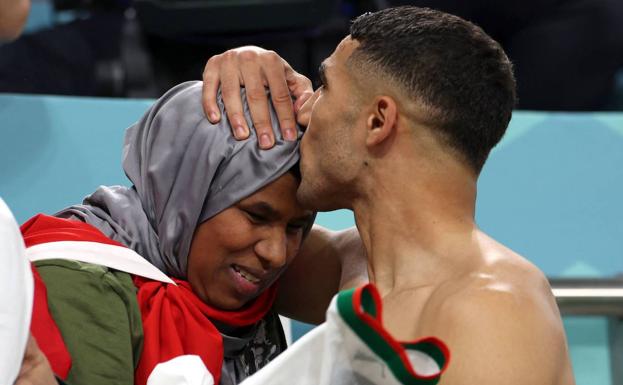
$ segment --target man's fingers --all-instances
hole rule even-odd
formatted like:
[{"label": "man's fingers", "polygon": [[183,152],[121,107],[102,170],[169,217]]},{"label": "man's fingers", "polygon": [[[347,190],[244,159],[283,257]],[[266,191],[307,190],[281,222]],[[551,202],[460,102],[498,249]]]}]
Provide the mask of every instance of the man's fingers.
[{"label": "man's fingers", "polygon": [[305,91],[295,100],[294,107],[295,113],[297,113],[298,114],[305,103],[314,95],[314,91]]},{"label": "man's fingers", "polygon": [[241,55],[241,71],[246,90],[247,101],[253,124],[255,130],[257,135],[260,148],[265,149],[271,148],[274,144],[274,137],[270,115],[268,98],[266,94],[261,70],[254,58],[249,55]]},{"label": "man's fingers", "polygon": [[[258,136],[259,146],[264,149],[271,148],[275,141],[272,127],[268,100],[264,88],[268,86],[271,92],[271,97],[283,136],[287,140],[296,140],[296,113],[313,93],[310,80],[293,70],[288,63],[272,51],[267,51],[258,47],[241,47],[210,58],[205,67],[203,75],[204,83],[202,93],[204,110],[210,122],[215,123],[222,119],[216,97],[220,85],[226,114],[236,139],[246,139],[249,134],[249,127],[244,117],[242,101],[240,95],[240,87],[245,85],[248,104],[254,128]],[[292,103],[292,95],[297,103]]]},{"label": "man's fingers", "polygon": [[266,57],[263,68],[263,71],[270,89],[271,97],[277,116],[279,120],[279,125],[284,138],[291,141],[296,140],[297,136],[295,125],[295,113],[292,99],[286,78],[284,61],[275,53]]},{"label": "man's fingers", "polygon": [[249,129],[245,120],[244,117],[240,93],[240,85],[242,81],[236,66],[230,65],[221,65],[221,91],[224,105],[226,106],[226,113],[236,139],[246,139],[249,134]]},{"label": "man's fingers", "polygon": [[295,99],[294,107],[295,113],[299,112],[301,108],[314,93],[312,84],[310,80],[303,75],[299,74],[290,68],[288,72],[288,85],[290,90],[292,94]]},{"label": "man's fingers", "polygon": [[220,84],[217,70],[218,68],[216,62],[219,58],[213,57],[208,60],[208,61],[204,69],[203,76],[202,101],[203,108],[206,115],[211,123],[216,124],[221,118],[219,109],[216,100],[217,91]]},{"label": "man's fingers", "polygon": [[310,96],[312,97],[308,97],[305,103],[301,107],[297,114],[297,121],[301,126],[306,127],[308,126],[310,121],[312,108],[315,102],[319,96],[319,91],[317,91]]}]

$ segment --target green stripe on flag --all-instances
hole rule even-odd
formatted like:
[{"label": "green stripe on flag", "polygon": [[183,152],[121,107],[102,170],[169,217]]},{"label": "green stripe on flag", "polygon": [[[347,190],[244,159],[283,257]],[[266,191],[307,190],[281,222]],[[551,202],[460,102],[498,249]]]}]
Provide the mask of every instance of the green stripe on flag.
[{"label": "green stripe on flag", "polygon": [[[421,378],[415,377],[409,370],[401,358],[399,352],[394,349],[388,341],[363,319],[359,316],[355,310],[355,294],[357,289],[344,290],[338,294],[337,303],[338,312],[342,318],[358,337],[387,365],[398,381],[404,385],[436,385],[440,379],[439,375],[433,377]],[[432,357],[438,364],[440,369],[443,367],[446,359],[441,349],[433,343],[429,342],[412,344],[407,348],[417,350]],[[374,290],[369,286],[362,288],[361,301],[361,310],[375,318],[374,322],[382,328],[376,319],[376,315],[380,304],[376,304],[370,290]],[[402,349],[403,345],[396,342]]]}]

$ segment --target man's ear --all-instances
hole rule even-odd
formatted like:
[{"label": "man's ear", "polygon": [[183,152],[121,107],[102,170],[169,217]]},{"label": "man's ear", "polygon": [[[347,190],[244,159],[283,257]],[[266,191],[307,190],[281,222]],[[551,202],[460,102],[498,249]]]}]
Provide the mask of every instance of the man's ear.
[{"label": "man's ear", "polygon": [[380,144],[390,137],[396,128],[396,124],[398,120],[398,111],[396,102],[392,97],[386,96],[377,96],[374,100],[373,108],[368,117],[366,122],[367,130],[366,144],[369,148]]}]

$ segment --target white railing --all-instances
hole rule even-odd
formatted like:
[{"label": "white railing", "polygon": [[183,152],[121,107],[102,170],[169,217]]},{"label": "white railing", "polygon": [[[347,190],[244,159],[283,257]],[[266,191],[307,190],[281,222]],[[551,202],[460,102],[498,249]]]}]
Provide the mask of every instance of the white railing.
[{"label": "white railing", "polygon": [[613,316],[623,317],[623,278],[603,279],[566,279],[550,278],[550,284],[562,315],[590,315]]},{"label": "white railing", "polygon": [[549,280],[562,316],[580,315],[593,316],[603,316],[608,318],[610,359],[612,375],[612,385],[623,385],[623,275],[610,279],[580,279],[550,278]]}]

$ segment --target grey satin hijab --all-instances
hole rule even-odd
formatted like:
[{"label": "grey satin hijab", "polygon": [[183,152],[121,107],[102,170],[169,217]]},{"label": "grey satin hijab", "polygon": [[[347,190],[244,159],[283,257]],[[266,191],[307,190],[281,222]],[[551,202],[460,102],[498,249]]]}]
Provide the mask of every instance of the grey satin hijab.
[{"label": "grey satin hijab", "polygon": [[[126,174],[134,186],[130,188],[119,186],[102,186],[84,199],[83,204],[68,207],[55,215],[60,217],[79,219],[96,227],[111,239],[118,241],[134,250],[168,275],[182,279],[186,278],[188,254],[194,231],[197,225],[237,202],[247,197],[284,174],[299,161],[298,142],[285,141],[280,132],[275,112],[271,105],[271,115],[276,142],[271,150],[260,150],[253,128],[248,140],[238,141],[233,138],[219,93],[218,101],[223,118],[219,124],[212,124],[206,118],[201,104],[202,82],[186,82],[171,89],[155,103],[137,123],[127,129],[123,151],[123,166]],[[244,114],[249,127],[253,127],[243,89]]]}]

